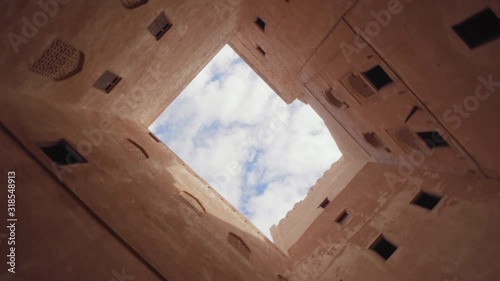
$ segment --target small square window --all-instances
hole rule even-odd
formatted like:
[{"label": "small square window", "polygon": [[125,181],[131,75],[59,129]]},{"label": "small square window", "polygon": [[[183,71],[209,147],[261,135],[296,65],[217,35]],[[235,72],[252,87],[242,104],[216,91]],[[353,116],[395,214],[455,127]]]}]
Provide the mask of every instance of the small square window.
[{"label": "small square window", "polygon": [[93,87],[94,87],[105,92],[105,93],[109,93],[118,83],[121,79],[122,78],[109,71],[105,71],[100,77],[94,84]]},{"label": "small square window", "polygon": [[266,55],[266,52],[259,46],[257,46],[257,50],[264,56]]},{"label": "small square window", "polygon": [[259,17],[258,16],[255,22],[258,27],[263,31],[265,31],[265,29],[266,23]]},{"label": "small square window", "polygon": [[60,140],[59,142],[47,145],[41,145],[39,146],[46,155],[54,162],[59,166],[85,163],[87,162],[81,155],[64,140]]},{"label": "small square window", "polygon": [[430,210],[434,209],[436,205],[440,202],[441,198],[440,196],[421,191],[413,200],[411,203],[412,204],[419,206],[426,209]]},{"label": "small square window", "polygon": [[417,132],[417,135],[425,142],[429,149],[432,149],[440,147],[449,147],[449,145],[443,137],[436,131],[428,131],[426,132]]},{"label": "small square window", "polygon": [[396,246],[385,238],[383,235],[380,235],[378,239],[368,248],[374,251],[384,259],[387,260],[390,258],[397,249],[397,246]]},{"label": "small square window", "polygon": [[387,85],[393,83],[393,81],[390,77],[384,70],[383,68],[378,65],[365,72],[363,72],[363,74],[378,91]]},{"label": "small square window", "polygon": [[158,40],[172,27],[172,25],[163,11],[160,14],[148,27],[149,32]]},{"label": "small square window", "polygon": [[349,215],[347,212],[347,211],[344,210],[335,220],[336,223],[341,224],[341,225],[346,223]]},{"label": "small square window", "polygon": [[326,208],[329,204],[330,202],[328,198],[326,198],[319,206],[319,207],[324,208]]},{"label": "small square window", "polygon": [[487,8],[458,24],[453,26],[452,28],[457,34],[467,45],[471,49],[473,49],[489,42],[498,39],[500,36],[500,20],[496,14],[489,8]]}]

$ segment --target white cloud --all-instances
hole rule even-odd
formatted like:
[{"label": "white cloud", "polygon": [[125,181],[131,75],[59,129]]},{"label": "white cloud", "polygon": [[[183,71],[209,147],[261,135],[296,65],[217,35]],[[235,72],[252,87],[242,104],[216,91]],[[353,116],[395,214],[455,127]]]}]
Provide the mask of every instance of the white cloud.
[{"label": "white cloud", "polygon": [[270,237],[269,228],[283,218],[296,202],[304,198],[308,190],[332,163],[340,157],[340,153],[329,132],[322,121],[310,107],[297,101],[287,106],[238,56],[229,46],[225,46],[191,83],[173,102],[149,128],[203,178],[245,215],[265,234]]}]

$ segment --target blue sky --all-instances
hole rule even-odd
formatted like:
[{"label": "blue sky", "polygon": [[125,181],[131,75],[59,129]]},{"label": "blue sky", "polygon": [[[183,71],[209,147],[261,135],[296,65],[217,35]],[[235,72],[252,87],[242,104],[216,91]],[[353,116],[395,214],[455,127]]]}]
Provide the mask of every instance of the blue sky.
[{"label": "blue sky", "polygon": [[196,172],[240,211],[265,234],[270,238],[269,229],[273,224],[277,224],[296,203],[304,198],[308,190],[341,155],[335,143],[323,122],[309,106],[297,101],[287,106],[229,46],[225,46],[159,117],[151,126],[151,130]]}]

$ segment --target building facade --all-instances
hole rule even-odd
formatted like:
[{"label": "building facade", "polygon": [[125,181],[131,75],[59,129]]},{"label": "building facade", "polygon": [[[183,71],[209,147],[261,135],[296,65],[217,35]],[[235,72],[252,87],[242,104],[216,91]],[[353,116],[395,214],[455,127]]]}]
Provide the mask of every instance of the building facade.
[{"label": "building facade", "polygon": [[[96,2],[76,0],[42,0],[3,2],[1,53],[0,166],[8,188],[0,188],[2,204],[1,220],[16,226],[0,232],[1,267],[0,280],[252,280],[458,280],[497,280],[500,273],[500,243],[495,242],[500,233],[497,218],[500,211],[500,154],[497,145],[500,133],[495,124],[500,90],[500,1],[362,0],[173,0],[108,0]],[[162,143],[146,129],[226,43],[230,45],[288,104],[297,99],[310,105],[324,120],[343,155],[281,222],[271,228],[274,244]]]}]

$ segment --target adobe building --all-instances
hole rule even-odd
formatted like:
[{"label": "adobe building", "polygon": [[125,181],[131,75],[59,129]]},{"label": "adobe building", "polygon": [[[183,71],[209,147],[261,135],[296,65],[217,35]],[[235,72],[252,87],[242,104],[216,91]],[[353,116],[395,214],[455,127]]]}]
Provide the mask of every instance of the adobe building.
[{"label": "adobe building", "polygon": [[[1,23],[0,166],[4,184],[1,188],[0,280],[55,280],[284,281],[361,281],[399,280],[428,281],[497,280],[500,275],[500,159],[498,123],[500,99],[500,0],[465,1],[399,0],[138,0],[41,0],[37,1],[3,1]],[[226,43],[230,45],[288,104],[297,99],[310,105],[324,120],[343,155],[283,220],[272,228],[273,243],[146,129]]]}]

